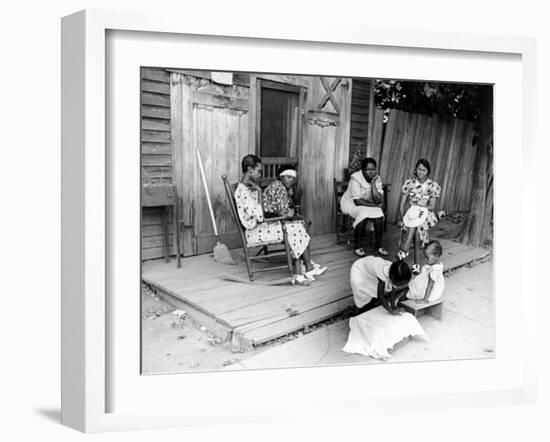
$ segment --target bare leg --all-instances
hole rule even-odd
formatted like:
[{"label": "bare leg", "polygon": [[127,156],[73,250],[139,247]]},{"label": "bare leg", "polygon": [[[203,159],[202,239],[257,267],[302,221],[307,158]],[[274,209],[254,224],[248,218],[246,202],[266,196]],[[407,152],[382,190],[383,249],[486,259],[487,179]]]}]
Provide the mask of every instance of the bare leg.
[{"label": "bare leg", "polygon": [[382,246],[382,240],[384,225],[384,217],[379,217],[381,218],[377,218],[373,219],[375,231],[375,246],[376,250],[380,249]]},{"label": "bare leg", "polygon": [[364,239],[366,235],[366,228],[368,221],[368,219],[363,219],[355,228],[355,249],[358,249],[364,246]]},{"label": "bare leg", "polygon": [[301,274],[301,262],[299,258],[298,259],[294,259],[293,262],[294,274],[297,275]]},{"label": "bare leg", "polygon": [[413,240],[416,230],[416,228],[409,228],[407,233],[407,237],[405,243],[401,249],[402,250],[408,253],[408,252],[410,248],[411,241]]},{"label": "bare leg", "polygon": [[420,244],[419,235],[417,231],[414,236],[415,245],[414,250],[415,255],[414,256],[414,264],[418,264],[418,256],[419,250],[418,250],[421,246]]},{"label": "bare leg", "polygon": [[311,271],[313,268],[313,266],[311,262],[310,251],[310,247],[308,246],[303,253],[301,257],[303,259],[306,269],[307,272]]}]

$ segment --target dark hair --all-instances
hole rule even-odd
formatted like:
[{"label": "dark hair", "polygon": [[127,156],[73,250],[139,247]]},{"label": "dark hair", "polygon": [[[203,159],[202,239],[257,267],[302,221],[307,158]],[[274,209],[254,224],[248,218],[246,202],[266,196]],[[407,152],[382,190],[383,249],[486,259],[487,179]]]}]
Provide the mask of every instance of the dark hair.
[{"label": "dark hair", "polygon": [[245,173],[247,172],[249,167],[254,168],[256,167],[258,163],[262,163],[261,159],[255,155],[251,154],[247,154],[242,160],[241,164],[242,168],[242,172]]},{"label": "dark hair", "polygon": [[440,258],[442,256],[443,250],[441,245],[439,241],[435,240],[431,240],[433,241],[428,242],[426,246],[425,247],[426,249],[430,247],[434,248],[433,249],[433,253],[436,257]]},{"label": "dark hair", "polygon": [[369,163],[373,165],[375,166],[373,167],[377,167],[377,163],[375,159],[373,158],[367,157],[363,159],[361,163],[361,170],[364,170]]},{"label": "dark hair", "polygon": [[277,176],[279,176],[283,171],[288,170],[295,170],[295,167],[291,165],[280,165],[277,172]]},{"label": "dark hair", "polygon": [[423,165],[427,170],[428,171],[427,174],[429,175],[431,171],[431,169],[429,161],[425,159],[422,158],[418,160],[415,167],[415,176],[416,174],[416,169],[417,169],[419,165]]},{"label": "dark hair", "polygon": [[390,279],[394,284],[399,285],[403,285],[409,282],[411,278],[411,271],[408,265],[405,261],[401,260],[397,260],[392,263],[389,270],[389,275]]}]

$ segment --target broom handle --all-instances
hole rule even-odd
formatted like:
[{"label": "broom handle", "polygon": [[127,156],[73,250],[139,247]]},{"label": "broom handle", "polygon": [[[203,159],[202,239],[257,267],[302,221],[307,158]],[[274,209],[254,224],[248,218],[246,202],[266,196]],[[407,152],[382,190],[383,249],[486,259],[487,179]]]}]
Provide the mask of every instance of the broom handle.
[{"label": "broom handle", "polygon": [[218,232],[211,201],[207,184],[203,167],[201,156],[198,147],[197,147],[196,151],[202,180],[206,195],[210,214],[213,227],[216,238],[218,241]]}]

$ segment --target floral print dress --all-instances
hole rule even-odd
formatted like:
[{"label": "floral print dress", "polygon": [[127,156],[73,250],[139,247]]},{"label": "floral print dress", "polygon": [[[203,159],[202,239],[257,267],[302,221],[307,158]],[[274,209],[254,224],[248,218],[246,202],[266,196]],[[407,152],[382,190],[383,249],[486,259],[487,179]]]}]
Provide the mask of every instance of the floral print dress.
[{"label": "floral print dress", "polygon": [[[402,194],[408,197],[408,200],[411,205],[416,205],[426,207],[431,198],[439,198],[441,193],[441,187],[434,181],[430,179],[426,179],[425,183],[420,183],[416,177],[405,181],[404,185],[402,187]],[[425,222],[417,228],[422,246],[425,246],[429,241],[428,234],[428,230],[437,224],[438,220],[437,215],[430,208]],[[404,225],[403,230],[408,230]]]},{"label": "floral print dress", "polygon": [[245,235],[248,245],[252,247],[264,245],[282,243],[284,238],[282,229],[286,228],[291,254],[296,259],[301,256],[309,244],[310,238],[302,224],[291,222],[285,222],[283,227],[283,223],[279,221],[264,221],[263,209],[258,199],[257,191],[249,188],[240,182],[235,191],[235,197],[239,218],[242,224],[245,228]]},{"label": "floral print dress", "polygon": [[294,209],[291,207],[289,195],[287,190],[283,183],[279,180],[274,180],[264,191],[264,211],[272,213],[278,216],[293,216],[295,213]]},{"label": "floral print dress", "polygon": [[[284,185],[280,180],[274,180],[264,191],[263,197],[264,211],[272,213],[278,216],[295,216],[295,210],[291,205],[290,197],[288,191]],[[310,236],[307,232],[307,229],[304,220],[293,220],[291,221],[284,221],[284,225],[287,230],[288,239],[291,249],[299,251],[299,257],[310,243]],[[304,248],[303,244],[306,244]]]}]

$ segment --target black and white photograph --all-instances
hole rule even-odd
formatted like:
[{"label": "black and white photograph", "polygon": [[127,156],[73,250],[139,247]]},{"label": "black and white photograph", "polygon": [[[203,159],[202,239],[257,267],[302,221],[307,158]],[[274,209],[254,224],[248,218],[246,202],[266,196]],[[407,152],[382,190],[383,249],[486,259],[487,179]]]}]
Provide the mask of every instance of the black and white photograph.
[{"label": "black and white photograph", "polygon": [[141,129],[141,365],[143,374],[304,367],[308,366],[494,358],[493,219],[493,84],[452,83],[428,80],[357,78],[271,73],[205,71],[153,66],[140,69]]},{"label": "black and white photograph", "polygon": [[351,442],[365,438],[392,441],[547,441],[550,410],[548,297],[545,282],[548,234],[546,121],[550,120],[550,29],[544,2],[397,0],[392,3],[312,0],[260,4],[249,0],[197,2],[102,0],[42,2],[9,2],[2,16],[4,164],[2,364],[2,441],[125,441]]}]

